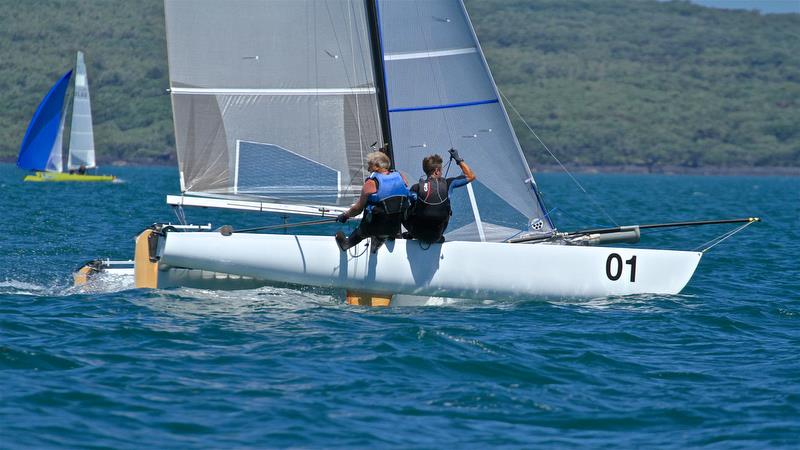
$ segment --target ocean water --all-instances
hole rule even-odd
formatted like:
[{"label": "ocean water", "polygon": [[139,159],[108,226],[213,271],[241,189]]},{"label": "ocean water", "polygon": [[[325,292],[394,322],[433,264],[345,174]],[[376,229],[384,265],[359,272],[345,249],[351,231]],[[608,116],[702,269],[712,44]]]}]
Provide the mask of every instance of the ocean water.
[{"label": "ocean water", "polygon": [[[601,175],[576,175],[591,197],[583,193],[564,174],[541,174],[537,178],[556,224],[562,229],[620,224],[757,216],[765,219],[713,248],[703,259],[693,279],[681,295],[608,298],[580,301],[460,301],[425,307],[361,308],[344,306],[335,291],[271,287],[239,293],[183,289],[156,291],[131,289],[124,281],[101,292],[85,293],[70,287],[72,270],[95,257],[130,259],[135,235],[153,221],[176,221],[163,196],[178,191],[175,168],[107,167],[125,182],[111,185],[21,183],[24,174],[8,164],[0,167],[0,432],[0,448],[97,447],[126,448],[361,448],[365,447],[462,448],[799,448],[800,440],[800,178]],[[645,234],[642,246],[691,250],[731,228],[718,226]],[[267,216],[187,210],[191,222],[253,226],[278,222]],[[299,232],[332,233],[337,227],[329,227]]]}]

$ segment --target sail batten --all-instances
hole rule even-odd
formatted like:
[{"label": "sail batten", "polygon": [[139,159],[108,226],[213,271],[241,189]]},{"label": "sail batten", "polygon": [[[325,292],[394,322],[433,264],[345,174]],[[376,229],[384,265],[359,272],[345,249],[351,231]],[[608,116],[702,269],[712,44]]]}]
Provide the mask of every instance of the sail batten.
[{"label": "sail batten", "polygon": [[438,105],[421,106],[389,109],[389,112],[399,112],[418,111],[440,109],[459,108],[464,107],[481,105],[494,103],[498,103],[498,99],[490,99],[486,100],[481,100],[470,102],[454,103],[450,104]]},{"label": "sail batten", "polygon": [[383,58],[386,61],[427,58],[435,58],[473,53],[477,53],[477,48],[473,47],[468,48],[440,50],[436,51],[413,52],[389,54],[385,54]]}]

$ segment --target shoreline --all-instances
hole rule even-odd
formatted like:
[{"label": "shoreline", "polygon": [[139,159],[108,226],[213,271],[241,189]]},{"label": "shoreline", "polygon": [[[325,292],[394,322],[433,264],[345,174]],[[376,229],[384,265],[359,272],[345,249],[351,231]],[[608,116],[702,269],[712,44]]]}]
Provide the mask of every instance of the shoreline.
[{"label": "shoreline", "polygon": [[[572,173],[589,174],[628,174],[645,175],[649,174],[662,175],[728,176],[800,176],[800,166],[712,166],[690,167],[675,165],[667,165],[650,167],[634,165],[586,165],[564,164],[568,171]],[[174,160],[158,160],[106,161],[100,160],[98,166],[111,167],[176,167],[178,163]],[[553,164],[536,164],[531,167],[534,174],[541,173],[563,173],[564,171],[561,166]],[[0,163],[14,164],[16,160],[10,159],[0,159]]]},{"label": "shoreline", "polygon": [[[639,174],[646,175],[650,174],[659,175],[737,176],[800,176],[800,167],[790,166],[712,166],[690,167],[671,165],[649,167],[643,166],[627,165],[590,166],[566,164],[564,165],[571,173],[592,174]],[[543,164],[532,166],[533,173],[563,173],[564,171],[561,166],[549,164]]]}]

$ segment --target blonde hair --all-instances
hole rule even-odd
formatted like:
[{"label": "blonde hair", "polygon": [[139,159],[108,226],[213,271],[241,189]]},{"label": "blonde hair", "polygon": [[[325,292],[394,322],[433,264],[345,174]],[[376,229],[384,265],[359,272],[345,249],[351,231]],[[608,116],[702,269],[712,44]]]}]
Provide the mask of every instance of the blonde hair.
[{"label": "blonde hair", "polygon": [[390,168],[391,164],[389,157],[385,154],[381,152],[377,151],[376,152],[372,152],[366,155],[367,165],[368,169],[370,165],[388,170]]}]

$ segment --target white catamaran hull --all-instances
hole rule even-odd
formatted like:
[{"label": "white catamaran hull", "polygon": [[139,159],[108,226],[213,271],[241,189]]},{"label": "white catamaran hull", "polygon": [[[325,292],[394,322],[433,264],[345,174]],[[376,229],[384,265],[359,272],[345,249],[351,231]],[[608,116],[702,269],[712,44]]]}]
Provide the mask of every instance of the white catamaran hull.
[{"label": "white catamaran hull", "polygon": [[400,294],[481,299],[552,298],[583,298],[650,293],[655,294],[678,294],[688,282],[697,266],[703,253],[647,249],[527,244],[451,242],[426,246],[412,240],[389,241],[373,255],[366,242],[342,253],[331,236],[274,235],[237,233],[227,236],[212,232],[170,232],[159,240],[159,272],[172,271],[176,268],[187,268],[231,274],[282,283],[291,283],[382,294]]}]

